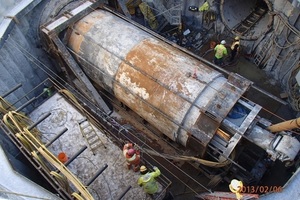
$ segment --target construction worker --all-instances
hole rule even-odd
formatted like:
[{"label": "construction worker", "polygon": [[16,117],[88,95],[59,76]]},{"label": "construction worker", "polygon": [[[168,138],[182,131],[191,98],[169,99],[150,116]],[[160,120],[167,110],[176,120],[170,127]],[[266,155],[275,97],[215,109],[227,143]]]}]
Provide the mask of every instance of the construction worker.
[{"label": "construction worker", "polygon": [[216,45],[214,49],[215,53],[214,62],[216,65],[223,65],[223,57],[227,55],[227,48],[225,47],[226,41],[224,40],[222,40],[220,44]]},{"label": "construction worker", "polygon": [[126,143],[123,148],[123,154],[126,159],[128,171],[129,170],[131,169],[131,166],[133,166],[133,169],[136,173],[139,169],[140,161],[140,151],[135,149],[133,144],[131,143]]},{"label": "construction worker", "polygon": [[157,194],[158,190],[158,185],[156,180],[154,179],[157,177],[161,174],[160,170],[156,167],[154,165],[153,170],[154,170],[153,172],[149,172],[147,168],[144,165],[140,167],[140,173],[141,175],[138,180],[138,185],[142,187],[143,187],[144,191],[148,194],[153,196],[154,194],[154,197],[156,192]]},{"label": "construction worker", "polygon": [[234,59],[237,53],[240,49],[240,39],[237,35],[234,39],[234,40],[231,46],[231,52],[230,61],[231,63]]},{"label": "construction worker", "polygon": [[241,181],[234,179],[233,179],[230,184],[229,187],[230,191],[236,194],[236,198],[239,200],[243,199],[242,198],[241,192],[243,189],[243,183]]}]

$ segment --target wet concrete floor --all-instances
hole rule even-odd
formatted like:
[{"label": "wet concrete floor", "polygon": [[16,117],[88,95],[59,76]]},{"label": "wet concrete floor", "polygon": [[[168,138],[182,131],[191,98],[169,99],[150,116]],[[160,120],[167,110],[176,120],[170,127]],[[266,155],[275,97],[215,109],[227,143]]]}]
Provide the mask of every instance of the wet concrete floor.
[{"label": "wet concrete floor", "polygon": [[[225,58],[224,61],[224,65],[223,69],[227,70],[229,72],[233,72],[238,74],[253,82],[254,87],[250,88],[244,96],[254,102],[262,106],[265,112],[261,115],[273,122],[280,122],[284,120],[292,119],[296,117],[296,113],[289,105],[286,99],[282,99],[279,95],[285,93],[284,90],[276,80],[271,77],[262,69],[261,69],[253,63],[253,57],[246,55],[241,52],[232,63],[229,63],[229,56]],[[203,57],[209,61],[213,61],[214,54],[212,50],[211,51],[208,44],[202,48],[203,52],[199,54],[205,56]],[[279,102],[270,96],[270,94],[286,102],[286,105]],[[230,47],[226,45],[229,54],[230,56]],[[265,91],[266,93],[261,92],[253,88],[258,88],[262,91]]]}]

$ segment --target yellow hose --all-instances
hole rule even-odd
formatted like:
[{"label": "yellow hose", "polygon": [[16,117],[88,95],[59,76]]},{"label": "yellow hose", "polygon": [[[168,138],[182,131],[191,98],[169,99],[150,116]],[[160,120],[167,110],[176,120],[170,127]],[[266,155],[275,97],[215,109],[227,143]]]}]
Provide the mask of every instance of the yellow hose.
[{"label": "yellow hose", "polygon": [[16,133],[15,135],[25,147],[29,152],[33,151],[34,149],[30,144],[29,142],[28,144],[28,142],[20,133]]},{"label": "yellow hose", "polygon": [[[26,116],[22,114],[18,113],[14,111],[10,111],[3,116],[3,120],[7,127],[15,134],[22,131],[23,127],[28,127],[33,124],[32,120],[31,120]],[[40,132],[35,128],[34,127],[31,131],[31,132],[40,142]]]},{"label": "yellow hose", "polygon": [[44,162],[41,158],[37,153],[36,151],[32,151],[31,153],[34,158],[42,165],[43,169],[44,169],[49,173],[50,173],[50,169],[49,168]]},{"label": "yellow hose", "polygon": [[54,171],[51,171],[50,174],[53,175],[63,188],[69,193],[71,192],[70,190],[70,186],[69,186],[67,178],[61,175]]},{"label": "yellow hose", "polygon": [[80,200],[84,200],[79,194],[74,192],[73,194],[72,192],[72,197],[73,195],[76,199]]},{"label": "yellow hose", "polygon": [[0,96],[0,111],[3,115],[10,111],[15,110],[15,108],[3,98]]},{"label": "yellow hose", "polygon": [[[3,120],[6,125],[16,137],[26,148],[32,155],[41,165],[45,169],[53,176],[55,177],[59,184],[63,186],[70,193],[69,181],[73,184],[80,193],[80,195],[76,193],[71,194],[77,199],[88,200],[92,200],[94,199],[86,188],[68,169],[68,168],[61,163],[56,156],[53,155],[44,145],[40,140],[40,135],[39,131],[35,128],[30,130],[29,132],[28,127],[34,123],[31,120],[23,114],[12,111],[5,109],[11,105],[7,104],[3,105],[4,100],[3,102],[0,98],[1,103],[0,108],[1,112],[5,112]],[[77,101],[75,97],[68,91],[64,90],[63,92],[67,94],[72,101],[78,105],[80,105]],[[49,164],[53,166],[60,171],[62,175],[55,172],[51,172],[47,166]],[[79,108],[83,109],[82,107]]]}]

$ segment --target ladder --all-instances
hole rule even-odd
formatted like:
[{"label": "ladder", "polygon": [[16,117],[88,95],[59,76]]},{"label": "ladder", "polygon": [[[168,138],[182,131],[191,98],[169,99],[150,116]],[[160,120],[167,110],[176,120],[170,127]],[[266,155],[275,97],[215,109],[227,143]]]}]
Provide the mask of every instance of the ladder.
[{"label": "ladder", "polygon": [[99,136],[96,132],[93,126],[87,119],[83,119],[78,123],[83,137],[85,138],[91,151],[92,151],[94,155],[96,154],[96,150],[100,147],[103,146],[106,150],[106,147],[103,142]]},{"label": "ladder", "polygon": [[266,40],[262,46],[261,49],[256,52],[254,56],[254,62],[256,66],[259,66],[265,57],[268,52],[267,50],[268,50],[270,43],[271,39],[270,41],[270,38]]},{"label": "ladder", "polygon": [[171,20],[170,24],[173,25],[180,25],[181,23],[181,13],[182,7],[181,9],[182,4],[181,0],[174,0],[171,10]]},{"label": "ladder", "polygon": [[177,25],[181,24],[181,0],[172,0],[171,2],[167,2],[170,4],[171,8],[167,9],[163,3],[163,1],[161,0],[153,0],[153,4],[156,9],[157,9],[159,13],[158,15],[162,14],[168,22],[172,25]]},{"label": "ladder", "polygon": [[251,13],[239,24],[235,27],[234,26],[234,31],[241,35],[243,35],[247,33],[250,29],[252,27],[267,13],[267,10],[263,8],[259,8],[259,7]]}]

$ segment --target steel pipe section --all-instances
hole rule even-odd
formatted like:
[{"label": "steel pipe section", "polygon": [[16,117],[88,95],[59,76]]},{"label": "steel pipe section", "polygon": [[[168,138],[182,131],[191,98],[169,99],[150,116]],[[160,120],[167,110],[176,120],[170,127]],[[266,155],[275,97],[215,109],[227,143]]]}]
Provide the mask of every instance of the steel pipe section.
[{"label": "steel pipe section", "polygon": [[[109,12],[102,10],[96,10],[73,25],[73,31],[68,42],[68,46],[76,56],[78,61],[82,66],[86,74],[96,83],[114,94],[117,99],[118,99],[167,136],[174,141],[178,142],[185,146],[191,135],[198,139],[204,136],[195,134],[203,134],[202,130],[190,132],[196,127],[200,130],[202,127],[195,126],[197,119],[203,117],[206,106],[220,93],[227,80],[222,74],[208,67],[198,60],[191,57],[174,47],[156,38],[152,35],[125,21]],[[229,106],[226,108],[228,113],[235,103],[235,99],[233,102],[228,101]],[[205,147],[210,139],[205,141],[200,141]],[[213,134],[205,137],[213,138]],[[198,77],[193,77],[194,73]],[[205,129],[209,129],[208,124]]]}]

